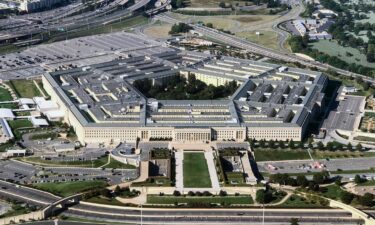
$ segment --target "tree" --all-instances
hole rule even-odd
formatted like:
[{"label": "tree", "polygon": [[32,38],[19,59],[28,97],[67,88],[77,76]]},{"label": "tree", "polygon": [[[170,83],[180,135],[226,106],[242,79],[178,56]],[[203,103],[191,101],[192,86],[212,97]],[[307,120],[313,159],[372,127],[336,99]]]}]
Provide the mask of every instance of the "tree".
[{"label": "tree", "polygon": [[211,23],[207,23],[206,26],[210,28],[213,28],[213,24]]},{"label": "tree", "polygon": [[299,222],[298,224],[299,220],[296,218],[291,218],[290,223],[292,225],[299,225]]},{"label": "tree", "polygon": [[350,152],[352,149],[352,144],[349,142],[347,145],[347,148]]},{"label": "tree", "polygon": [[361,205],[365,206],[370,207],[374,205],[374,195],[370,193],[366,193],[362,196],[360,196],[358,200]]},{"label": "tree", "polygon": [[318,142],[317,145],[318,150],[324,150],[324,144],[322,142]]},{"label": "tree", "polygon": [[306,177],[307,176],[302,175],[298,175],[296,179],[297,185],[299,186],[306,187],[308,185],[308,181]]},{"label": "tree", "polygon": [[356,145],[356,149],[357,151],[361,151],[362,149],[362,145],[360,143]]},{"label": "tree", "polygon": [[104,196],[102,197],[111,198],[112,197],[111,192],[111,191],[106,188],[104,188],[100,191],[100,195]]},{"label": "tree", "polygon": [[342,191],[340,195],[340,199],[343,203],[348,204],[350,204],[354,198],[354,194],[351,193],[346,191]]},{"label": "tree", "polygon": [[225,2],[220,2],[219,5],[219,7],[223,8],[227,7],[226,6]]},{"label": "tree", "polygon": [[361,176],[357,174],[356,176],[355,174],[354,182],[357,184],[359,184],[363,182],[364,180],[360,177]]},{"label": "tree", "polygon": [[313,181],[318,184],[322,184],[328,180],[329,176],[329,175],[327,171],[322,171],[324,172],[320,172],[313,175]]},{"label": "tree", "polygon": [[256,193],[256,201],[261,204],[265,204],[270,202],[272,199],[272,194],[268,192],[270,191],[264,190],[258,190]]},{"label": "tree", "polygon": [[288,144],[288,146],[290,149],[294,149],[295,148],[295,144],[293,140],[291,139]]}]

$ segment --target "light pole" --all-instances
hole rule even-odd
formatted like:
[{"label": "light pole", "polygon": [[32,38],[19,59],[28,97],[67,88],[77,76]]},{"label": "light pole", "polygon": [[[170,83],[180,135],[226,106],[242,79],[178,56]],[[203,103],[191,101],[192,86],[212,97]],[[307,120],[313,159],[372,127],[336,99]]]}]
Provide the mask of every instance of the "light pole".
[{"label": "light pole", "polygon": [[265,221],[265,207],[263,203],[263,209],[262,213],[263,211],[262,216],[262,225],[264,225]]}]

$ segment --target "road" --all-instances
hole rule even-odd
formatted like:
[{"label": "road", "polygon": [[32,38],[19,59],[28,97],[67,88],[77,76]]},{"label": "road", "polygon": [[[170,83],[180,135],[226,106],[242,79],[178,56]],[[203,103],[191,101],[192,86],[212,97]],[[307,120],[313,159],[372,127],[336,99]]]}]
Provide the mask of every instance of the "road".
[{"label": "road", "polygon": [[[195,24],[188,24],[193,27],[196,31],[210,38],[227,44],[236,47],[270,58],[287,62],[292,62],[299,63],[305,66],[310,67],[314,67],[324,71],[330,69],[338,73],[338,74],[350,77],[361,77],[365,81],[375,84],[375,80],[366,76],[360,74],[354,73],[344,70],[325,64],[315,61],[309,60],[293,54],[284,53],[273,50],[254,43],[243,39],[239,37],[219,31],[215,29]],[[153,17],[155,19],[174,24],[187,21],[182,21],[174,18],[168,13],[159,14]]]},{"label": "road", "polygon": [[[178,208],[174,209],[162,208],[154,208],[114,207],[102,205],[94,205],[89,203],[81,202],[80,204],[72,206],[63,213],[64,215],[81,218],[110,222],[120,222],[137,223],[142,219],[144,224],[151,224],[166,223],[170,224],[193,223],[211,223],[220,224],[235,223],[244,224],[249,223],[254,224],[261,223],[263,216],[263,209],[192,209]],[[336,209],[272,209],[266,208],[264,211],[264,220],[266,224],[273,223],[289,222],[290,218],[299,218],[300,222],[304,222],[314,224],[357,224],[360,220],[352,218],[350,213]],[[0,196],[12,200],[24,202],[41,207],[45,207],[48,205],[61,199],[60,197],[38,190],[2,181],[0,181]]]}]

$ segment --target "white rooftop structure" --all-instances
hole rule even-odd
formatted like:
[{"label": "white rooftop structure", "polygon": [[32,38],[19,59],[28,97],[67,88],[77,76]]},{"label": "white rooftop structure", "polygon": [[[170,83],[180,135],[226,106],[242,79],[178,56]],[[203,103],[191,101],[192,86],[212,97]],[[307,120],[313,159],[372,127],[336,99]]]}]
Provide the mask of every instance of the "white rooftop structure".
[{"label": "white rooftop structure", "polygon": [[46,119],[31,117],[31,119],[30,120],[34,127],[48,126],[49,125]]},{"label": "white rooftop structure", "polygon": [[5,119],[1,119],[0,117],[0,143],[3,143],[13,138],[14,136],[9,125]]},{"label": "white rooftop structure", "polygon": [[37,103],[37,107],[40,112],[45,113],[49,111],[54,111],[59,109],[59,108],[56,102],[49,100],[48,101],[44,101],[40,102]]},{"label": "white rooftop structure", "polygon": [[29,98],[20,98],[19,101],[20,104],[23,105],[34,105],[35,103],[33,99]]},{"label": "white rooftop structure", "polygon": [[44,113],[46,117],[47,117],[49,121],[58,121],[64,117],[65,113],[61,110],[50,110],[52,111],[48,111]]},{"label": "white rooftop structure", "polygon": [[12,111],[11,109],[4,108],[0,108],[0,118],[8,119],[12,120],[16,117],[15,116]]}]

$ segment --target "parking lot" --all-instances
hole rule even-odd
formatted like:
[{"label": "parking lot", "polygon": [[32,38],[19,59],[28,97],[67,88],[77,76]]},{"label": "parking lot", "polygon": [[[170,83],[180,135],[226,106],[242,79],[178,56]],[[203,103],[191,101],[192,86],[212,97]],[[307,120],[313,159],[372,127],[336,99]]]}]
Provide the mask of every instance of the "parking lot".
[{"label": "parking lot", "polygon": [[[312,165],[314,162],[310,160],[288,161],[282,162],[283,161],[275,162],[258,162],[258,165],[260,172],[275,173],[297,173],[318,172],[323,170],[321,169],[325,169],[329,171],[334,172],[341,170],[345,171],[346,170],[368,170],[375,167],[374,166],[375,157],[369,157],[365,158],[361,158],[339,159],[332,159],[328,161],[326,160],[317,160],[320,164],[325,166],[323,168],[319,168],[314,165]],[[273,167],[276,169],[269,169]]]},{"label": "parking lot", "polygon": [[338,105],[336,109],[330,112],[329,116],[325,120],[323,124],[323,128],[329,130],[339,129],[343,130],[352,131],[357,128],[361,115],[361,110],[363,107],[365,102],[365,98],[360,96],[345,96],[343,99],[337,102]]},{"label": "parking lot", "polygon": [[56,182],[82,181],[93,180],[106,180],[109,184],[114,185],[128,180],[132,180],[138,177],[138,169],[117,169],[91,168],[69,167],[47,167],[35,166],[14,160],[0,161],[0,180],[23,184],[35,183]]},{"label": "parking lot", "polygon": [[[136,50],[146,53],[157,53],[161,52],[160,43],[154,42],[132,34],[120,32],[101,35],[96,35],[57,42],[50,44],[45,44],[29,48],[25,50],[0,56],[0,79],[6,79],[25,78],[35,76],[39,76],[47,70],[52,70],[64,66],[78,66],[95,64],[112,60],[120,56],[122,52],[130,52]],[[149,48],[144,48],[146,46]]]}]

